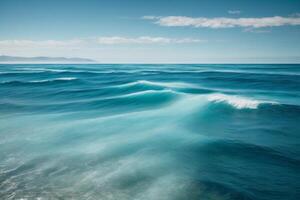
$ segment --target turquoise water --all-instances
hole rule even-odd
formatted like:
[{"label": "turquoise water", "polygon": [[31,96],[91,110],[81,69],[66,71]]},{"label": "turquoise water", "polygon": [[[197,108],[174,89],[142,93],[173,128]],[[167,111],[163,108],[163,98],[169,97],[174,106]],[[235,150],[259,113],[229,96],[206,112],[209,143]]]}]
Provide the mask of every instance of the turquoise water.
[{"label": "turquoise water", "polygon": [[1,64],[0,70],[0,199],[138,199],[148,200],[239,199],[258,199],[265,200],[300,199],[300,65],[107,65],[7,65]]}]

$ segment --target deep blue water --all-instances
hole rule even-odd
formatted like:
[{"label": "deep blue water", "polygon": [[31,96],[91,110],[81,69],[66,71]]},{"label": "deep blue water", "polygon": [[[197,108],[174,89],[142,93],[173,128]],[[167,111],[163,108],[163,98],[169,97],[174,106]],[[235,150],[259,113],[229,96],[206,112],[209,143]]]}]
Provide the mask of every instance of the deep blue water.
[{"label": "deep blue water", "polygon": [[204,200],[240,199],[279,200],[285,199],[294,200],[300,199],[300,65],[127,65],[31,65],[27,64],[9,65],[1,64],[0,72],[0,199],[98,199],[185,200],[199,199]]}]

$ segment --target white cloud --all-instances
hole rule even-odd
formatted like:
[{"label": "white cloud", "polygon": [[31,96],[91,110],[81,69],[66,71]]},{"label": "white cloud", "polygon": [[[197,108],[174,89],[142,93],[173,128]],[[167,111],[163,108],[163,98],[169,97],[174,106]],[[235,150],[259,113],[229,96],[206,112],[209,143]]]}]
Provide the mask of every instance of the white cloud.
[{"label": "white cloud", "polygon": [[110,45],[121,44],[163,44],[178,43],[176,44],[183,43],[194,43],[203,42],[203,40],[198,39],[186,38],[176,39],[176,38],[156,37],[143,36],[139,37],[132,38],[126,37],[112,36],[114,37],[100,37],[97,39],[97,43],[100,44]]},{"label": "white cloud", "polygon": [[149,19],[150,20],[155,20],[155,23],[164,26],[189,26],[196,27],[221,28],[244,27],[260,28],[265,27],[275,27],[287,25],[300,25],[300,17],[286,17],[276,16],[272,17],[252,18],[228,18],[224,17],[212,18],[207,18],[201,17],[197,18],[182,16],[169,16],[165,17],[160,17]]},{"label": "white cloud", "polygon": [[241,14],[241,11],[239,10],[228,10],[228,13],[231,14],[236,15]]}]

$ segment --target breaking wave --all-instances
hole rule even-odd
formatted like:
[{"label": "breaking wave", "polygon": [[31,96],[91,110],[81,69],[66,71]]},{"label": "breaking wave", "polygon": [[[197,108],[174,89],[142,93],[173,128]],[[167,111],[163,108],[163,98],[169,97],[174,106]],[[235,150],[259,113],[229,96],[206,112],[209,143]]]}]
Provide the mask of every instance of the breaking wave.
[{"label": "breaking wave", "polygon": [[233,95],[227,95],[219,93],[215,94],[208,95],[208,100],[212,102],[219,103],[226,103],[238,109],[246,109],[244,108],[251,109],[257,109],[259,105],[264,104],[278,104],[277,102],[265,101],[257,100],[249,98]]}]

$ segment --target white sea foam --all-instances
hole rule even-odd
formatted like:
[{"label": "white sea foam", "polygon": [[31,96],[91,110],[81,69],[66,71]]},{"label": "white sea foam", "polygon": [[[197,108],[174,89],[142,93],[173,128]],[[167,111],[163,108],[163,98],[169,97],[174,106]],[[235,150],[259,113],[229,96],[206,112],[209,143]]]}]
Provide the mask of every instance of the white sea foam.
[{"label": "white sea foam", "polygon": [[223,102],[227,103],[230,105],[238,109],[246,109],[244,108],[251,109],[257,109],[257,107],[261,104],[267,103],[276,104],[276,102],[264,101],[257,100],[249,98],[239,96],[231,95],[227,95],[219,93],[215,94],[212,94],[208,96],[208,100],[214,102],[218,102],[216,103]]}]

